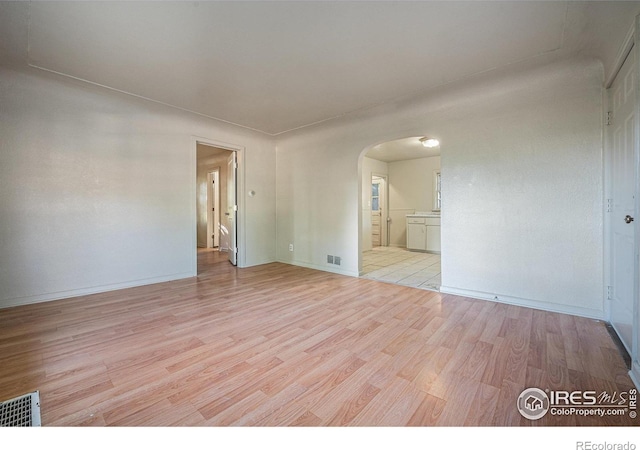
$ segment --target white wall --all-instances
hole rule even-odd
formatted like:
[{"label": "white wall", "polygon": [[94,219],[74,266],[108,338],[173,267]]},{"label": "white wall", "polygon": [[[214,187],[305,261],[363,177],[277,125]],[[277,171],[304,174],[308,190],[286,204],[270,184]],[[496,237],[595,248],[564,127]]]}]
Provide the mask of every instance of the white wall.
[{"label": "white wall", "polygon": [[[194,135],[243,147],[242,158],[243,184],[240,188],[240,265],[248,266],[273,261],[275,257],[275,146],[273,140],[254,132],[136,98],[36,70],[0,68],[0,307],[53,299],[195,275],[196,229],[195,215],[196,171]],[[256,190],[256,197],[243,196],[250,190]]]},{"label": "white wall", "polygon": [[[435,135],[442,140],[443,212],[443,290],[595,316],[602,316],[602,160],[601,127],[602,72],[600,64],[591,60],[577,60],[500,75],[491,74],[462,84],[448,86],[421,98],[381,106],[278,138],[276,179],[273,140],[250,131],[79,82],[33,70],[0,69],[0,306],[8,306],[195,275],[195,162],[193,135],[243,146],[243,182],[240,188],[241,262],[247,266],[274,260],[357,275],[359,270],[362,167],[358,170],[363,150],[371,145],[408,136]],[[327,265],[326,254],[342,256],[342,266]],[[255,189],[255,198],[244,194]]]},{"label": "white wall", "polygon": [[362,251],[372,250],[372,234],[371,187],[372,175],[388,175],[388,164],[385,162],[366,157],[363,158],[361,174],[362,172],[362,230],[361,234],[362,244]]},{"label": "white wall", "polygon": [[603,225],[602,68],[597,64],[577,64],[573,66],[561,65],[559,71],[550,71],[517,86],[512,103],[499,98],[485,102],[482,108],[475,108],[477,120],[467,122],[453,141],[442,152],[443,212],[442,221],[443,262],[443,289],[526,304],[530,302],[552,309],[559,309],[599,317],[603,316]]},{"label": "white wall", "polygon": [[[277,197],[278,225],[277,258],[282,261],[305,266],[337,270],[325,263],[326,253],[343,256],[342,273],[358,274],[362,201],[358,193],[363,180],[357,170],[363,150],[377,143],[415,135],[437,136],[442,142],[441,166],[443,185],[442,242],[442,290],[492,299],[597,317],[603,316],[602,103],[602,66],[597,60],[575,60],[540,66],[514,67],[441,88],[421,98],[386,104],[280,137],[277,149]],[[296,244],[294,253],[286,251],[289,242]]]},{"label": "white wall", "polygon": [[390,229],[390,246],[401,247],[406,247],[406,215],[421,211],[431,211],[433,207],[433,172],[440,169],[441,156],[422,158],[389,163],[389,197],[391,224]]}]

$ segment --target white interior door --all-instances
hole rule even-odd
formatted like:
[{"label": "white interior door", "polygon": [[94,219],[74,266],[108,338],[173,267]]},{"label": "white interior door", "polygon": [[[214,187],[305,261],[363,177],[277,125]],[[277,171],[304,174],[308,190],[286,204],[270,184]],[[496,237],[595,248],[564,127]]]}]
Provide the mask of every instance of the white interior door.
[{"label": "white interior door", "polygon": [[207,248],[219,248],[220,244],[220,207],[219,170],[217,169],[208,173],[208,187],[207,206],[208,210],[207,227]]},{"label": "white interior door", "polygon": [[227,166],[227,212],[225,212],[225,216],[227,224],[229,243],[228,258],[232,265],[237,265],[237,210],[236,191],[237,185],[236,181],[237,169],[236,152],[232,151],[228,157]]},{"label": "white interior door", "polygon": [[609,98],[612,112],[608,129],[608,139],[611,151],[610,167],[611,183],[610,188],[611,196],[608,207],[610,215],[610,271],[610,321],[628,351],[632,355],[635,269],[634,262],[636,254],[635,224],[633,220],[635,213],[635,121],[635,51],[632,50],[615,79],[609,91]]},{"label": "white interior door", "polygon": [[371,190],[371,229],[372,247],[388,245],[388,222],[387,191],[386,176],[372,175]]},{"label": "white interior door", "polygon": [[383,186],[381,178],[375,176],[372,177],[371,194],[371,222],[372,244],[373,247],[382,246],[382,203],[383,197],[381,193]]},{"label": "white interior door", "polygon": [[214,225],[215,221],[214,216],[215,208],[214,203],[215,181],[213,172],[209,172],[207,175],[207,243],[207,248],[213,248],[215,239],[215,227]]}]

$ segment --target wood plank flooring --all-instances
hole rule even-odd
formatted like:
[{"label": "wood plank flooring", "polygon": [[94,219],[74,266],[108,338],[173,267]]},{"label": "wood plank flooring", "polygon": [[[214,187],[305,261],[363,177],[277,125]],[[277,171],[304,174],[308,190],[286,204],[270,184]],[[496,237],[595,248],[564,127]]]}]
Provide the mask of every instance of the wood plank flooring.
[{"label": "wood plank flooring", "polygon": [[0,399],[8,399],[36,389],[40,391],[43,426],[441,426],[638,425],[627,417],[546,416],[533,422],[520,416],[515,401],[524,388],[624,391],[634,388],[621,357],[602,323],[588,319],[448,295],[275,263],[238,270],[213,251],[200,251],[198,278],[0,310]]}]

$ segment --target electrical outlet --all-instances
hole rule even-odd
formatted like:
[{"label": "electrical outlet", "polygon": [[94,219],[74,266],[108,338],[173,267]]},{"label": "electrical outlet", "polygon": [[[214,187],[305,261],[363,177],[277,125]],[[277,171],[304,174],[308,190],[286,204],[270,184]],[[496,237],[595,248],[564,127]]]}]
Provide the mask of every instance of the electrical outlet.
[{"label": "electrical outlet", "polygon": [[294,248],[293,244],[291,242],[289,245],[289,251],[292,252],[293,252]]},{"label": "electrical outlet", "polygon": [[334,257],[331,255],[327,255],[327,263],[332,264],[334,263]]}]

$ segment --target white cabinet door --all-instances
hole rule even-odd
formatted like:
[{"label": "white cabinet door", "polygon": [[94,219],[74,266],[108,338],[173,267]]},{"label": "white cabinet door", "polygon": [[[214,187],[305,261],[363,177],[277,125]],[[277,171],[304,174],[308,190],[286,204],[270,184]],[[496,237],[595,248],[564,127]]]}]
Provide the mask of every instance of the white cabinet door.
[{"label": "white cabinet door", "polygon": [[426,225],[426,251],[439,252],[441,251],[440,241],[441,243],[441,227],[433,225]]},{"label": "white cabinet door", "polygon": [[427,238],[426,233],[426,226],[422,224],[407,223],[407,249],[424,250],[426,249],[426,242]]}]

